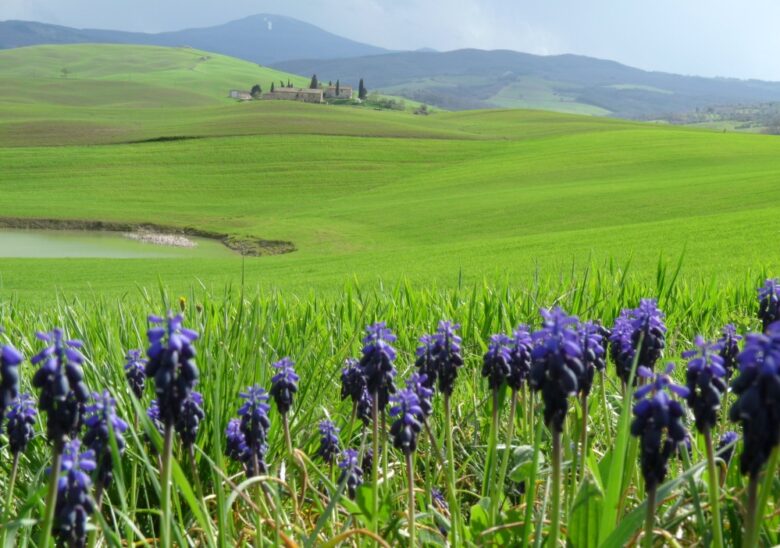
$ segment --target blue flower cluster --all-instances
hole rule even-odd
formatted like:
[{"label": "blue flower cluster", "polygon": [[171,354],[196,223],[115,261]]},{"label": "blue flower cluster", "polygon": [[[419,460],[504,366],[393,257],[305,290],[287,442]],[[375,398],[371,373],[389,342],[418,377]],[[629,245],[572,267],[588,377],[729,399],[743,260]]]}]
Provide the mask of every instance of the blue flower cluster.
[{"label": "blue flower cluster", "polygon": [[639,307],[632,309],[624,309],[616,320],[610,336],[610,352],[612,359],[615,364],[618,376],[624,383],[628,383],[632,367],[635,361],[640,366],[653,370],[657,361],[661,358],[665,345],[666,327],[664,323],[664,314],[658,309],[656,299],[641,299]]}]

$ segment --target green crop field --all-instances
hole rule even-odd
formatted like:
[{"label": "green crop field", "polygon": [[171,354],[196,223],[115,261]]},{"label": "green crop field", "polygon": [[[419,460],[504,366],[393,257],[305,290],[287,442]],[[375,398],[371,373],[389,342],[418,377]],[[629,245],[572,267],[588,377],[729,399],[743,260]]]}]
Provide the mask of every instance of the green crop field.
[{"label": "green crop field", "polygon": [[[293,242],[298,251],[286,255],[254,258],[151,260],[3,260],[1,271],[3,293],[38,294],[55,289],[125,291],[133,284],[148,286],[161,281],[182,290],[194,284],[216,287],[243,279],[251,287],[335,290],[353,276],[365,282],[406,278],[415,284],[435,282],[446,286],[498,277],[525,281],[538,272],[550,273],[613,261],[639,275],[651,276],[661,256],[673,262],[683,256],[683,276],[729,278],[732,274],[777,266],[780,251],[764,242],[775,233],[780,193],[780,140],[767,136],[735,135],[535,111],[484,111],[414,116],[408,113],[283,102],[237,103],[224,98],[227,89],[271,74],[252,64],[184,49],[106,46],[34,47],[0,53],[0,110],[10,114],[0,120],[2,216],[161,224]],[[173,142],[134,142],[161,138],[189,138]],[[62,66],[72,67],[67,79],[56,75]]]}]

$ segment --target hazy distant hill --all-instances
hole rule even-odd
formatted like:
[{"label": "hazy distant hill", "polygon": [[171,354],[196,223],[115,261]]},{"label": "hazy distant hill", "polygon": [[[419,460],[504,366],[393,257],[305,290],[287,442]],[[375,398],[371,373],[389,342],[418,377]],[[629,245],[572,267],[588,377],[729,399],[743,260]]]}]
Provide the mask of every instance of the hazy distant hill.
[{"label": "hazy distant hill", "polygon": [[362,76],[369,88],[404,96],[445,108],[460,109],[495,107],[539,108],[568,112],[627,117],[652,117],[720,104],[768,102],[780,100],[780,83],[731,79],[694,77],[644,71],[614,62],[573,55],[543,56],[507,51],[458,50],[444,53],[420,51],[324,61],[308,60],[279,62],[275,67],[290,72],[305,75],[315,73],[323,80],[340,78],[342,82],[355,84]]},{"label": "hazy distant hill", "polygon": [[262,64],[270,64],[292,59],[320,59],[353,57],[386,53],[384,49],[356,42],[325,31],[313,25],[287,17],[272,15],[257,15],[218,26],[152,34],[90,29],[78,29],[25,21],[10,21],[0,22],[0,49],[46,44],[95,43],[118,43],[169,46],[187,46],[232,56]]}]

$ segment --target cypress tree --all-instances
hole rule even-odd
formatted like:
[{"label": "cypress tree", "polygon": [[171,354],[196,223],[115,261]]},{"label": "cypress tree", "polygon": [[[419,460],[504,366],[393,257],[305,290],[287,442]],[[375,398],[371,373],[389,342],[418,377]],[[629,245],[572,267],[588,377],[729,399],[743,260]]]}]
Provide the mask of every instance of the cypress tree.
[{"label": "cypress tree", "polygon": [[316,75],[315,73],[312,77],[310,85],[311,90],[312,89],[316,89],[319,87],[319,83]]},{"label": "cypress tree", "polygon": [[336,84],[336,88],[335,91],[336,97],[339,97],[340,93],[340,80],[337,80]]},{"label": "cypress tree", "polygon": [[275,91],[275,87],[273,82],[272,81],[270,91],[273,93]]},{"label": "cypress tree", "polygon": [[359,99],[364,100],[367,96],[367,91],[364,84],[364,81],[361,77],[359,84],[359,90],[358,95]]}]

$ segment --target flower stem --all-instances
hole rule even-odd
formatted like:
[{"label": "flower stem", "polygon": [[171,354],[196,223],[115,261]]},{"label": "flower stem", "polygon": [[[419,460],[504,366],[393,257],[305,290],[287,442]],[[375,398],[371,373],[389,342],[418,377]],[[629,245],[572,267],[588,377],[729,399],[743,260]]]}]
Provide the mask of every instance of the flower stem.
[{"label": "flower stem", "polygon": [[416,534],[415,511],[414,475],[414,462],[412,453],[408,452],[406,455],[406,460],[408,483],[408,527],[410,539],[409,547],[416,547]]},{"label": "flower stem", "polygon": [[589,411],[588,402],[588,395],[583,392],[581,396],[581,409],[582,413],[581,436],[580,445],[581,443],[580,462],[581,469],[580,476],[580,481],[585,480],[586,461],[588,442],[588,415]]},{"label": "flower stem", "polygon": [[[20,452],[14,453],[8,488],[7,498],[2,515],[2,522],[5,523],[10,517],[13,505],[15,484],[18,472]],[[0,533],[0,547],[6,546],[7,534],[8,530],[5,526]]]},{"label": "flower stem", "polygon": [[499,508],[499,499],[503,496],[505,480],[511,453],[512,442],[514,435],[518,395],[517,391],[513,390],[511,396],[509,422],[507,432],[507,437],[503,456],[498,478],[495,500],[491,497],[491,523],[496,523],[496,518]]},{"label": "flower stem", "polygon": [[653,536],[655,512],[656,492],[656,486],[654,485],[647,489],[647,505],[644,529],[643,546],[645,548],[652,548],[653,544]]},{"label": "flower stem", "polygon": [[759,480],[759,473],[754,473],[750,475],[748,487],[748,497],[745,520],[745,530],[743,544],[746,548],[751,548],[756,546],[757,535],[756,530],[758,528],[759,520],[757,514],[757,504]]},{"label": "flower stem", "polygon": [[452,423],[450,395],[445,394],[444,398],[445,418],[445,435],[447,448],[448,494],[451,517],[451,542],[452,546],[458,546],[458,540],[460,537],[460,509],[457,496],[455,476],[454,451],[452,433]]},{"label": "flower stem", "polygon": [[712,546],[715,548],[723,548],[723,538],[720,511],[719,475],[716,468],[711,431],[709,427],[703,433],[705,440],[707,457],[708,473],[708,481],[710,504],[712,516],[713,539]]},{"label": "flower stem", "polygon": [[756,508],[756,525],[754,533],[756,545],[760,537],[760,531],[766,506],[777,472],[778,467],[780,464],[780,446],[775,446],[771,453],[770,458],[765,470],[763,484],[760,491]]},{"label": "flower stem", "polygon": [[374,490],[372,514],[371,520],[372,522],[372,531],[378,535],[379,531],[378,517],[379,505],[378,473],[379,455],[379,426],[378,422],[379,416],[378,392],[372,395],[372,426],[373,430],[372,443],[373,448],[372,471],[372,486]]},{"label": "flower stem", "polygon": [[171,511],[171,496],[170,492],[172,471],[172,456],[173,436],[174,430],[172,424],[166,424],[165,428],[164,437],[162,460],[161,493],[161,507],[162,511],[161,516],[161,541],[163,548],[168,548],[172,546],[171,539],[171,531],[170,526],[172,518]]},{"label": "flower stem", "polygon": [[612,439],[611,424],[608,402],[606,395],[606,374],[605,370],[601,370],[601,377],[600,388],[603,407],[604,422],[607,435],[607,439]]},{"label": "flower stem", "polygon": [[487,448],[487,461],[488,467],[487,472],[484,477],[483,487],[482,491],[484,496],[490,497],[491,501],[491,509],[493,505],[493,499],[497,496],[495,493],[496,457],[497,432],[498,428],[498,402],[499,398],[498,389],[493,389],[492,400],[492,417]]},{"label": "flower stem", "polygon": [[45,504],[45,512],[39,538],[38,546],[42,548],[48,548],[50,544],[58,491],[58,484],[62,459],[62,454],[64,446],[64,440],[58,439],[54,444],[51,472],[50,477],[48,491]]},{"label": "flower stem", "polygon": [[560,527],[561,501],[561,462],[562,458],[561,451],[561,441],[562,433],[553,429],[552,440],[553,440],[552,457],[552,512],[549,547],[557,548],[559,543]]}]

